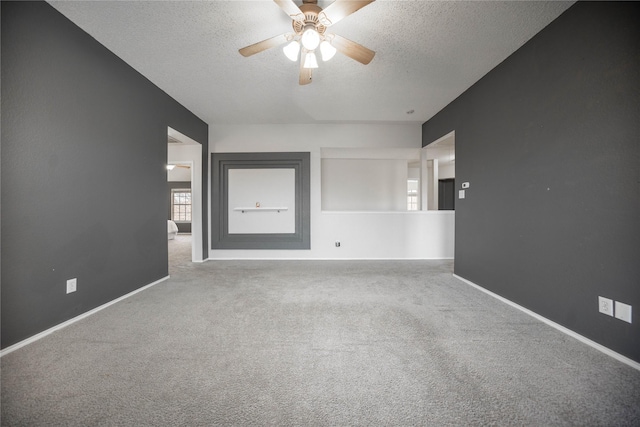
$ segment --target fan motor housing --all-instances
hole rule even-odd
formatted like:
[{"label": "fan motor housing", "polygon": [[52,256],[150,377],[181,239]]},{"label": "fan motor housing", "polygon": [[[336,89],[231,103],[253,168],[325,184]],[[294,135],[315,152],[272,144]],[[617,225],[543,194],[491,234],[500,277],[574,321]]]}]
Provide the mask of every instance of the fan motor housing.
[{"label": "fan motor housing", "polygon": [[306,25],[313,25],[318,33],[323,36],[326,30],[326,26],[321,24],[318,17],[320,13],[323,9],[316,4],[310,3],[305,3],[300,6],[300,9],[303,13],[305,17],[304,21],[292,20],[292,26],[294,31],[297,35],[301,35]]}]

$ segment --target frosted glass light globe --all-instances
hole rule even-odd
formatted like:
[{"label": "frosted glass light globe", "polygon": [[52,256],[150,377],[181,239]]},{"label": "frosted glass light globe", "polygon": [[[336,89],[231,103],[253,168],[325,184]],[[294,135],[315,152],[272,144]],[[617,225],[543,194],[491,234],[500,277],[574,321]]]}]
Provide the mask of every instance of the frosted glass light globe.
[{"label": "frosted glass light globe", "polygon": [[301,37],[301,42],[303,46],[306,50],[312,51],[316,49],[320,43],[320,36],[314,27],[309,24],[305,29]]},{"label": "frosted glass light globe", "polygon": [[300,52],[300,46],[299,42],[295,41],[293,41],[287,45],[283,48],[283,51],[287,58],[294,62],[297,61],[299,50]]},{"label": "frosted glass light globe", "polygon": [[318,65],[316,57],[314,53],[312,52],[308,52],[305,57],[305,62],[304,60],[303,68],[311,69],[316,68],[318,68]]},{"label": "frosted glass light globe", "polygon": [[320,45],[320,49],[322,58],[325,62],[330,60],[334,56],[336,52],[336,48],[335,48],[327,41],[323,41]]}]

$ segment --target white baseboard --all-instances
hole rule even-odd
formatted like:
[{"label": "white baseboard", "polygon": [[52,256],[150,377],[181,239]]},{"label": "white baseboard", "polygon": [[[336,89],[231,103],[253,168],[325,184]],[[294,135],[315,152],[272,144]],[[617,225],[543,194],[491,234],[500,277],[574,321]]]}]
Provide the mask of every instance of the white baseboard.
[{"label": "white baseboard", "polygon": [[92,315],[112,305],[149,288],[170,278],[169,275],[154,282],[144,286],[120,297],[68,320],[53,327],[17,343],[8,347],[0,352],[0,358],[16,350],[34,342],[54,332]]},{"label": "white baseboard", "polygon": [[484,288],[470,281],[455,274],[453,274],[454,277],[471,286],[501,301],[558,330],[594,348],[605,354],[618,360],[640,371],[640,363],[637,362],[610,349],[575,332],[534,312]]}]

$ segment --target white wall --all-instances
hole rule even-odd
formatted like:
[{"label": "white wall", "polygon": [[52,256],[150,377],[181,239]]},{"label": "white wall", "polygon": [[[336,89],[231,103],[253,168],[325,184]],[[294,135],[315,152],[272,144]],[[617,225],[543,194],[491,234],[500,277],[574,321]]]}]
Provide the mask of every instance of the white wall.
[{"label": "white wall", "polygon": [[450,162],[445,164],[440,163],[439,166],[439,174],[438,179],[444,179],[455,178],[455,163]]},{"label": "white wall", "polygon": [[444,179],[455,178],[455,132],[453,131],[430,143],[424,149],[426,155],[426,159],[438,159],[438,179]]},{"label": "white wall", "polygon": [[173,169],[168,171],[167,175],[167,180],[170,182],[182,182],[191,181],[191,169],[183,167],[174,167]]},{"label": "white wall", "polygon": [[338,211],[347,210],[372,211],[407,211],[407,185],[408,165],[406,160],[356,159],[321,159],[321,186],[322,210]]},{"label": "white wall", "polygon": [[[280,169],[229,169],[228,174],[228,234],[290,234],[295,233],[295,168],[282,168]],[[269,210],[271,208],[283,208],[279,211]]]},{"label": "white wall", "polygon": [[[210,250],[210,259],[238,258],[353,259],[395,258],[402,259],[453,258],[453,212],[322,212],[321,171],[321,148],[331,147],[383,149],[404,148],[421,149],[421,124],[317,124],[313,125],[210,125],[209,130],[210,152],[310,152],[310,170],[311,250]],[[335,248],[335,240],[341,241],[341,248]]]}]

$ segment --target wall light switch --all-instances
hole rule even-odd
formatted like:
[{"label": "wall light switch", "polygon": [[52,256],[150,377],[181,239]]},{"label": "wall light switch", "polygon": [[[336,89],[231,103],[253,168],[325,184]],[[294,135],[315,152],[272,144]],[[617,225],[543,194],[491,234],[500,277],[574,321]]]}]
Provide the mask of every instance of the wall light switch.
[{"label": "wall light switch", "polygon": [[614,307],[613,300],[599,296],[598,299],[599,312],[607,315],[612,316],[614,315]]},{"label": "wall light switch", "polygon": [[465,199],[465,190],[459,190],[459,199]]},{"label": "wall light switch", "polygon": [[632,323],[632,306],[621,302],[615,301],[615,317],[628,323]]},{"label": "wall light switch", "polygon": [[75,278],[67,280],[66,287],[66,293],[68,294],[76,291],[77,287],[77,278]]}]

